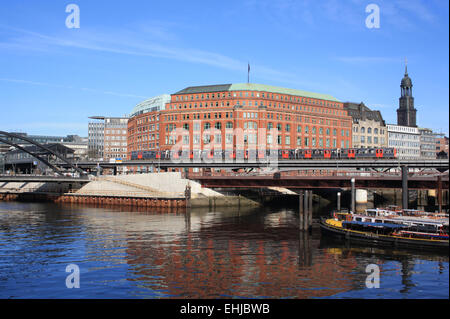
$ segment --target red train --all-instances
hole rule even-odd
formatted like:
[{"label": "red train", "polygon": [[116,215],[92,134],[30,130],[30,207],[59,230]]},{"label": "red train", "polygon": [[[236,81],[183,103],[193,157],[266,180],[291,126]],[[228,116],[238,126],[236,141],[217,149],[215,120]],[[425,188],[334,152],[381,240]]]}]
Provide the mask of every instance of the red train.
[{"label": "red train", "polygon": [[[291,149],[274,151],[279,160],[298,159],[393,159],[397,158],[397,150],[394,148],[346,148],[342,149]],[[193,160],[208,159],[242,159],[246,160],[251,159],[257,159],[261,160],[275,155],[268,150],[264,151],[258,150],[189,150],[191,151],[180,150],[176,152],[168,150],[164,151],[133,151],[131,155],[131,160],[148,160],[159,159],[163,160],[174,159],[189,159]]]}]

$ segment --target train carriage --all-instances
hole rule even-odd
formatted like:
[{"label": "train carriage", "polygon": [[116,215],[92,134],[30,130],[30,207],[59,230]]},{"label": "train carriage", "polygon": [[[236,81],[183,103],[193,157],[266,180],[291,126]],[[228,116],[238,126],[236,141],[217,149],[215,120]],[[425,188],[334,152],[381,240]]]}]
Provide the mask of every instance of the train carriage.
[{"label": "train carriage", "polygon": [[[178,159],[195,160],[193,159],[238,160],[253,160],[257,159],[262,160],[274,154],[269,150],[255,150],[257,149],[244,150],[240,149],[236,150],[229,149],[225,150],[183,150],[173,151],[169,150],[159,151],[131,151],[131,160],[151,160],[158,159],[163,160]],[[306,159],[384,159],[393,159],[397,158],[397,150],[394,148],[345,148],[341,149],[282,149],[275,151],[279,160]]]}]

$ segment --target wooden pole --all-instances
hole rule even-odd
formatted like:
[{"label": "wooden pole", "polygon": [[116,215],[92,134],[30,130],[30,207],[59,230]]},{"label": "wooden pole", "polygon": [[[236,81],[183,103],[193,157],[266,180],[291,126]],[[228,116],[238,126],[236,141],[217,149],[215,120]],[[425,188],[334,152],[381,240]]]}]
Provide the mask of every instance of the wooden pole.
[{"label": "wooden pole", "polygon": [[437,195],[439,211],[437,212],[441,213],[442,211],[442,177],[440,176],[438,176],[438,188]]},{"label": "wooden pole", "polygon": [[337,211],[340,212],[341,208],[341,194],[339,191],[337,194]]},{"label": "wooden pole", "polygon": [[303,221],[304,215],[303,210],[304,212],[303,201],[303,191],[300,191],[299,196],[299,230],[303,230]]},{"label": "wooden pole", "polygon": [[402,208],[404,209],[408,209],[409,196],[408,185],[408,178],[407,174],[408,172],[408,168],[407,166],[403,166],[401,167],[402,173]]},{"label": "wooden pole", "polygon": [[309,192],[309,200],[308,207],[309,205],[308,214],[308,228],[312,226],[312,215],[313,207],[312,202],[313,196],[313,192],[311,189]]},{"label": "wooden pole", "polygon": [[309,191],[305,190],[304,195],[304,208],[303,213],[304,211],[303,224],[303,229],[306,230],[308,229],[308,224],[307,217],[309,198]]},{"label": "wooden pole", "polygon": [[351,212],[354,213],[355,213],[355,178],[352,178],[351,181]]}]

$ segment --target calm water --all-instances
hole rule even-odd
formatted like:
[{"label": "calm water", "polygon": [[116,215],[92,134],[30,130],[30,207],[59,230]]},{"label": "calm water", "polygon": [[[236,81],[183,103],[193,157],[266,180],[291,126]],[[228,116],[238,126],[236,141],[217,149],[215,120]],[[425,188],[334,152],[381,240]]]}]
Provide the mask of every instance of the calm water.
[{"label": "calm water", "polygon": [[[368,248],[342,244],[321,236],[320,230],[315,224],[311,235],[301,235],[297,230],[297,216],[294,210],[284,209],[249,211],[238,210],[224,211],[193,210],[189,218],[183,213],[166,213],[154,211],[80,206],[61,206],[50,204],[11,203],[0,202],[0,298],[245,298],[449,298],[449,256],[442,254]],[[380,289],[367,289],[365,283],[367,274],[365,270],[370,263],[380,266]],[[76,264],[80,270],[80,289],[67,289],[66,284],[67,264]]]}]

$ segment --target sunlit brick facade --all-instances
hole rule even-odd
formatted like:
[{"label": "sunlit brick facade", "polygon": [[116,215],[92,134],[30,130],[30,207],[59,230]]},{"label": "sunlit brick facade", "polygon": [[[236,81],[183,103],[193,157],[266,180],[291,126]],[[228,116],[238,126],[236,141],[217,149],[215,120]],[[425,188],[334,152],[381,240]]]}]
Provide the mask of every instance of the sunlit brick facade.
[{"label": "sunlit brick facade", "polygon": [[[131,116],[128,123],[128,156],[130,160],[132,151],[159,150],[169,150],[177,144],[184,148],[195,149],[256,149],[262,145],[274,144],[280,149],[295,149],[304,148],[331,149],[352,147],[351,131],[352,127],[352,119],[344,108],[343,103],[329,95],[320,94],[259,84],[229,84],[205,86],[189,87],[171,95],[170,100],[163,108],[152,110]],[[180,128],[184,129],[183,134],[173,135]]]}]

